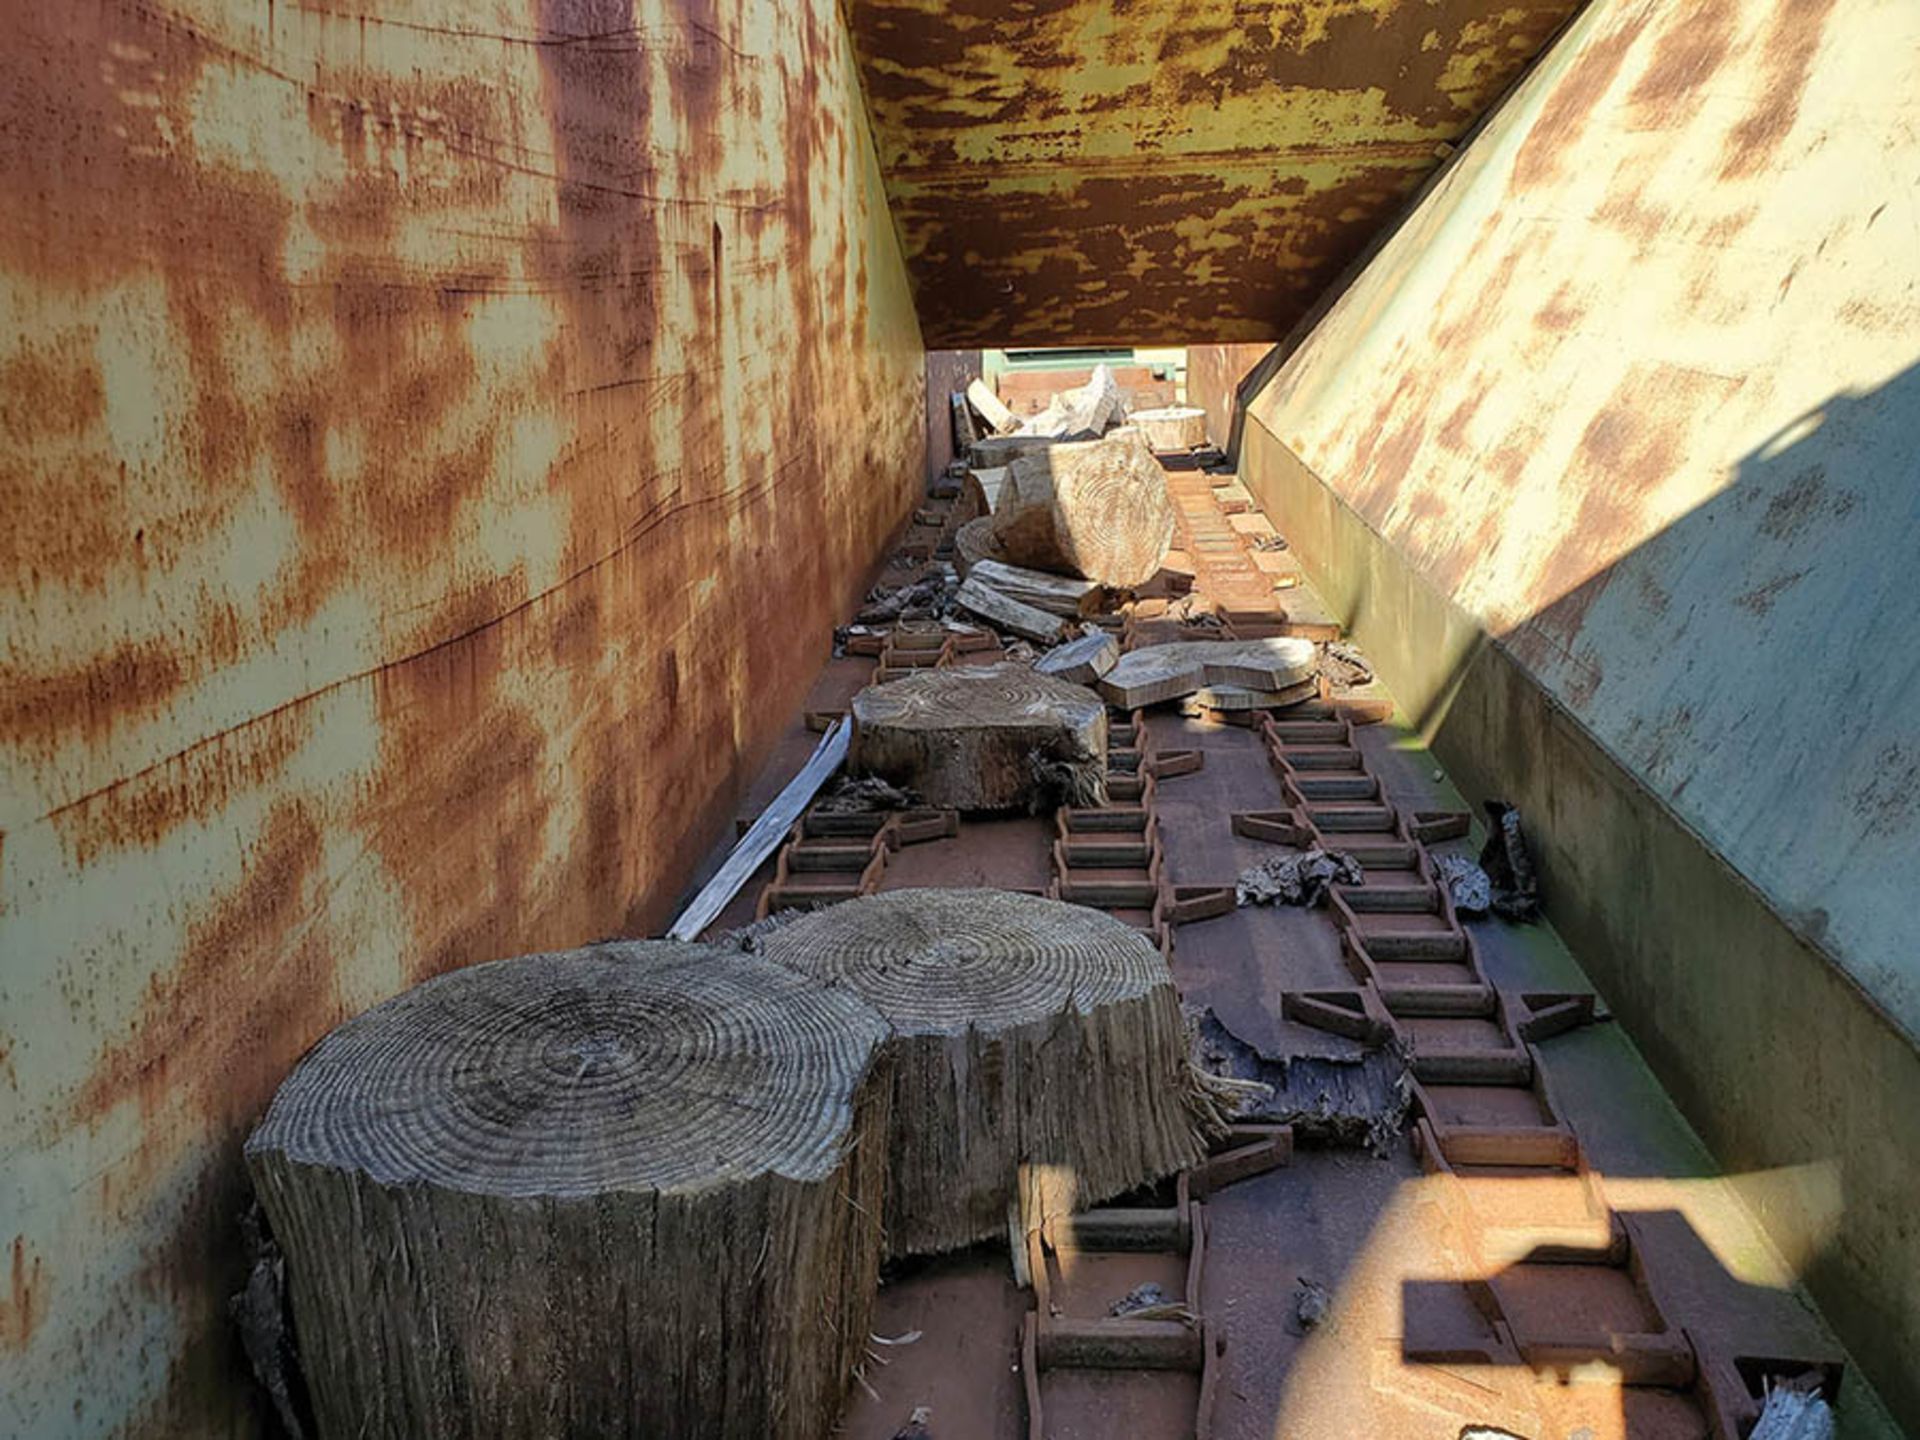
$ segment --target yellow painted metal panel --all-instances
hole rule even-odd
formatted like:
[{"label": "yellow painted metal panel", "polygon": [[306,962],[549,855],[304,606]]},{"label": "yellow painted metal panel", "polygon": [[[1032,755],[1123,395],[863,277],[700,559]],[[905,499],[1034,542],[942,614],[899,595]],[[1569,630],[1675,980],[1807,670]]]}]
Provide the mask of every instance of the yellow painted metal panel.
[{"label": "yellow painted metal panel", "polygon": [[1013,8],[987,0],[849,0],[848,8],[887,183],[930,343],[1032,345],[1277,340],[1378,229],[1577,7],[1577,0],[1314,0],[1249,5],[1231,0],[1150,0],[1118,7],[1098,0],[1046,0]]}]

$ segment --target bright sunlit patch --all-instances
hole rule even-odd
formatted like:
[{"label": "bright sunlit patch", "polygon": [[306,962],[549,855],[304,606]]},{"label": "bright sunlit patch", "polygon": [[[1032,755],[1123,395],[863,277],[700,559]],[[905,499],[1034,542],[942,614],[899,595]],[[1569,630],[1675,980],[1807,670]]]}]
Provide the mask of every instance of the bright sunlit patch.
[{"label": "bright sunlit patch", "polygon": [[[1730,1275],[1748,1283],[1778,1287],[1787,1285],[1806,1270],[1837,1235],[1844,1210],[1843,1182],[1837,1162],[1828,1160],[1702,1179],[1607,1177],[1606,1194],[1615,1208],[1627,1211],[1670,1209],[1686,1214],[1703,1243]],[[1739,1223],[1727,1223],[1729,1206],[1739,1217]],[[1768,1228],[1764,1237],[1755,1219]]]},{"label": "bright sunlit patch", "polygon": [[1825,419],[1825,411],[1823,407],[1809,412],[1778,432],[1765,443],[1757,453],[1756,459],[1763,461],[1770,460],[1809,437],[1820,429]]}]

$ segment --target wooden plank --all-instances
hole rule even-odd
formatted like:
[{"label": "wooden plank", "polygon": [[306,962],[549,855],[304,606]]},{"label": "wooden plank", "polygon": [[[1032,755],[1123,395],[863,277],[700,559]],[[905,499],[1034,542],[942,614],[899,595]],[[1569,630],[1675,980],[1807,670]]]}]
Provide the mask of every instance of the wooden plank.
[{"label": "wooden plank", "polygon": [[1090,580],[1038,571],[983,557],[975,563],[968,573],[1009,598],[1049,613],[1069,618],[1083,618],[1098,609],[1104,596],[1103,588]]},{"label": "wooden plank", "polygon": [[1009,433],[1019,427],[1020,419],[981,378],[975,377],[966,388],[966,397],[973,407],[987,422],[995,433]]},{"label": "wooden plank", "polygon": [[828,778],[846,759],[852,729],[844,717],[829,726],[810,758],[737,843],[721,867],[681,913],[667,932],[668,939],[691,941],[697,938],[714,920],[763,863],[772,855]]},{"label": "wooden plank", "polygon": [[950,399],[955,443],[957,448],[964,449],[972,445],[980,438],[967,397],[964,392],[951,392]]},{"label": "wooden plank", "polygon": [[956,603],[971,613],[1003,630],[1037,643],[1049,645],[1057,643],[1064,635],[1064,623],[1061,618],[1006,595],[980,578],[977,572],[992,561],[981,560],[972,565],[956,596]]}]

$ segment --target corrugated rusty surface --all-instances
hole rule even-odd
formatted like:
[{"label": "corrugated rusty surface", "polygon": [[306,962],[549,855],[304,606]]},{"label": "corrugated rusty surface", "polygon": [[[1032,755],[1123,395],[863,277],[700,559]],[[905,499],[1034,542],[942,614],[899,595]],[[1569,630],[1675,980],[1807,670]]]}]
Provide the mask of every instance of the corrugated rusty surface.
[{"label": "corrugated rusty surface", "polygon": [[1481,619],[1598,740],[1756,886],[1799,933],[1829,951],[1911,1035],[1920,1035],[1920,966],[1912,939],[1913,856],[1920,853],[1920,604],[1910,574],[1920,535],[1920,10],[1868,0],[1722,0],[1684,7],[1606,0],[1585,14],[1250,408],[1251,414],[1444,592]]},{"label": "corrugated rusty surface", "polygon": [[1459,138],[1575,9],[1579,0],[1310,0],[1249,5],[1238,0],[1039,0],[1011,7],[999,0],[846,0],[893,210],[907,251],[928,343],[953,346],[1276,340],[1438,162],[1437,146]]},{"label": "corrugated rusty surface", "polygon": [[236,1277],[239,1140],[295,1057],[338,1018],[446,966],[657,924],[752,759],[812,678],[832,624],[922,478],[922,350],[845,34],[833,4],[552,0],[530,7],[424,0],[372,15],[285,0],[40,3],[14,8],[0,72],[0,1026],[0,1434],[221,1435],[255,1428],[222,1308]]}]

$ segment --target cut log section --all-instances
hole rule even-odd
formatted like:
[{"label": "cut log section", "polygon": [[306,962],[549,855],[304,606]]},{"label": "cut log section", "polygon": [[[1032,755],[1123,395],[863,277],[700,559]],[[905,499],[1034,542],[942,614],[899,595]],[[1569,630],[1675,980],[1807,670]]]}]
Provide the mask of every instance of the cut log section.
[{"label": "cut log section", "polygon": [[1075,574],[1114,588],[1131,589],[1152,579],[1172,544],[1176,515],[1163,473],[1137,430],[1120,430],[1098,440],[1058,445],[1014,459],[994,515],[994,532],[1008,561],[1029,568]]},{"label": "cut log section", "polygon": [[1056,644],[1065,632],[1065,623],[1060,616],[1014,598],[987,582],[984,574],[995,562],[981,560],[971,566],[954,599],[961,608],[1003,630],[1042,645]]},{"label": "cut log section", "polygon": [[1198,407],[1174,406],[1135,411],[1128,416],[1128,424],[1140,430],[1151,448],[1158,451],[1181,451],[1190,450],[1206,444],[1206,412]]},{"label": "cut log section", "polygon": [[954,562],[957,572],[963,577],[970,573],[972,566],[984,559],[1000,559],[1004,556],[995,537],[992,516],[982,516],[960,525],[954,535]]},{"label": "cut log section", "polygon": [[1049,613],[1073,619],[1089,616],[1101,608],[1105,593],[1099,585],[1089,580],[1046,573],[984,558],[977,563],[977,577],[1003,595]]},{"label": "cut log section", "polygon": [[1126,710],[1179,698],[1209,686],[1230,686],[1266,692],[1280,692],[1317,676],[1317,652],[1313,642],[1289,636],[1236,641],[1179,642],[1150,646],[1127,652],[1099,683],[1098,690],[1108,702]]},{"label": "cut log section", "polygon": [[1205,686],[1195,691],[1189,698],[1193,706],[1217,712],[1240,712],[1286,708],[1320,698],[1321,681],[1316,675],[1278,691],[1257,690],[1233,685]]},{"label": "cut log section", "polygon": [[915,790],[930,807],[966,811],[1042,810],[1058,804],[1104,805],[1108,723],[1104,704],[1086,688],[1036,673],[1028,665],[1010,664],[932,669],[857,692],[849,704],[855,727],[848,768]]},{"label": "cut log section", "polygon": [[287,1262],[296,1333],[321,1435],[331,1437],[627,1435],[816,1436],[829,1432],[869,1330],[882,1241],[889,1079],[881,1049],[887,1026],[866,1003],[752,955],[669,942],[625,942],[473,966],[424,983],[339,1027],[301,1061],[246,1146],[247,1163]]},{"label": "cut log section", "polygon": [[1041,1217],[1079,1210],[1193,1164],[1205,1152],[1189,1110],[1183,1024],[1170,971],[1157,949],[1130,927],[1102,912],[1030,896],[988,890],[902,890],[844,903],[794,921],[766,938],[766,955],[865,999],[891,1023],[894,1135],[889,1163],[888,1250],[891,1255],[934,1253],[1004,1235],[1019,1168],[1026,1165]]},{"label": "cut log section", "polygon": [[1033,668],[1039,673],[1089,687],[1110,671],[1120,658],[1119,642],[1105,631],[1094,631],[1055,647],[1036,659]]}]

